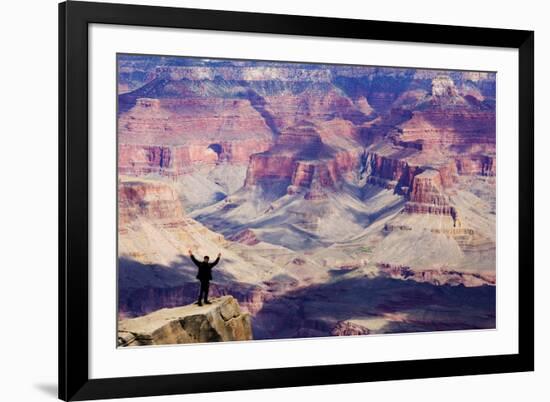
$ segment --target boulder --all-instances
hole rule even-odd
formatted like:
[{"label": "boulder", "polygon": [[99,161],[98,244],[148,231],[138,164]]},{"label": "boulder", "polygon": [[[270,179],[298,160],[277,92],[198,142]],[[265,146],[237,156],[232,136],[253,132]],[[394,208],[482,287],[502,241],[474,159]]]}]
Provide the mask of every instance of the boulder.
[{"label": "boulder", "polygon": [[194,304],[180,307],[162,309],[140,317],[118,321],[118,346],[124,347],[129,346],[159,345],[170,344],[217,342],[228,341],[241,341],[253,339],[250,315],[242,312],[236,299],[231,296],[225,296],[211,300],[212,304],[200,306]]}]

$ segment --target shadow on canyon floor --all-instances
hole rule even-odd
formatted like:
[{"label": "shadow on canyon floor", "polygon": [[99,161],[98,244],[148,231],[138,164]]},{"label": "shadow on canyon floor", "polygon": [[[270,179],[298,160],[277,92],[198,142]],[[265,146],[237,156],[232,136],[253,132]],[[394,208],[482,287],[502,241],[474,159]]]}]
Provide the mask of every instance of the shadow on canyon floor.
[{"label": "shadow on canyon floor", "polygon": [[495,328],[495,288],[490,286],[475,287],[453,286],[438,286],[413,281],[378,277],[345,279],[329,283],[302,288],[265,302],[253,319],[254,339],[266,339],[329,336],[339,321],[351,321],[365,327],[372,333],[393,333]]},{"label": "shadow on canyon floor", "polygon": [[[349,278],[334,272],[332,282],[291,290],[298,284],[283,276],[259,285],[240,282],[226,272],[218,271],[211,286],[211,297],[230,294],[235,297],[243,307],[253,313],[252,325],[255,339],[277,339],[330,336],[340,321],[350,321],[367,329],[371,333],[395,333],[495,328],[495,313],[496,289],[492,286],[471,287],[440,285],[382,277],[370,278],[365,277]],[[139,316],[162,308],[179,306],[194,303],[200,286],[195,278],[195,269],[188,264],[187,257],[181,255],[181,260],[169,266],[148,265],[124,258],[119,259],[119,318]]]}]

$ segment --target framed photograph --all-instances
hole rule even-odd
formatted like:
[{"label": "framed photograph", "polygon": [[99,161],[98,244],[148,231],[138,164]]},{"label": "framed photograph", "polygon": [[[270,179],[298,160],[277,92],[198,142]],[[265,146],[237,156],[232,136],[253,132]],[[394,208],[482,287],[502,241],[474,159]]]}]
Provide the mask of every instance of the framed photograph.
[{"label": "framed photograph", "polygon": [[527,31],[69,1],[59,5],[60,248],[59,261],[59,397],[65,401],[527,371],[534,370],[534,197],[534,32]]}]

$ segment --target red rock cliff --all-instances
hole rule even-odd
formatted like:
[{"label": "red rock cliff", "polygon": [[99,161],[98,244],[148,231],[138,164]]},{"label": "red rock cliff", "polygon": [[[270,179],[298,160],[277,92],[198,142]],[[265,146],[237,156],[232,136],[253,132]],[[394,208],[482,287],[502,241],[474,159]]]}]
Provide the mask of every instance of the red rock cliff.
[{"label": "red rock cliff", "polygon": [[173,222],[177,222],[183,219],[183,210],[175,190],[171,187],[163,183],[150,181],[138,180],[140,181],[119,181],[118,192],[119,228],[123,228],[137,219],[143,217],[147,219],[158,220],[164,219]]},{"label": "red rock cliff", "polygon": [[245,184],[249,186],[273,180],[287,180],[289,185],[289,193],[301,188],[310,189],[314,187],[318,190],[332,188],[338,184],[343,174],[358,168],[361,152],[359,147],[346,150],[335,150],[324,143],[318,130],[310,124],[302,124],[283,131],[273,147],[265,152],[257,154],[251,156]]}]

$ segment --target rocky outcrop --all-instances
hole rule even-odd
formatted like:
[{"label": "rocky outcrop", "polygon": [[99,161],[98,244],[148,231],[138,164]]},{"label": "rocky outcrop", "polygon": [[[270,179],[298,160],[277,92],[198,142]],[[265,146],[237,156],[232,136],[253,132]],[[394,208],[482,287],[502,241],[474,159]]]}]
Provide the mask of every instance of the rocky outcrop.
[{"label": "rocky outcrop", "polygon": [[367,176],[367,182],[389,189],[393,189],[396,193],[404,195],[407,200],[404,209],[405,213],[445,215],[451,216],[455,220],[457,215],[456,208],[450,204],[449,198],[444,189],[454,186],[457,180],[457,170],[455,164],[451,162],[438,168],[422,167],[411,164],[405,159],[392,158],[368,151],[363,157],[364,163],[363,174]]},{"label": "rocky outcrop", "polygon": [[365,162],[364,173],[370,183],[394,189],[399,193],[403,194],[407,194],[412,186],[413,178],[423,170],[417,166],[411,165],[405,160],[382,155],[374,152],[368,152],[364,157]]},{"label": "rocky outcrop", "polygon": [[[343,174],[352,171],[358,164],[358,160],[352,161],[337,157],[333,159],[325,160],[297,160],[295,157],[287,155],[274,155],[270,153],[254,155],[251,159],[247,174],[245,185],[249,186],[273,180],[288,181],[289,193],[296,192],[301,188],[310,189],[316,184],[321,188],[334,188],[339,182]],[[340,164],[340,159],[344,162]]]},{"label": "rocky outcrop", "polygon": [[121,174],[139,176],[154,173],[165,174],[172,171],[173,165],[173,150],[171,147],[157,146],[120,144],[118,150],[118,169]]},{"label": "rocky outcrop", "polygon": [[136,176],[155,174],[177,178],[179,176],[190,173],[199,165],[214,165],[222,162],[226,163],[246,165],[251,155],[262,152],[268,149],[272,142],[250,139],[229,141],[225,140],[213,141],[205,141],[198,139],[191,143],[184,145],[157,146],[137,144],[119,144],[118,169],[121,174]]},{"label": "rocky outcrop", "polygon": [[494,155],[470,155],[468,156],[461,156],[455,158],[456,166],[458,173],[462,175],[471,175],[494,176],[496,175],[496,159]]},{"label": "rocky outcrop", "polygon": [[159,310],[141,317],[119,321],[118,326],[118,346],[137,346],[231,341],[241,341],[253,339],[250,315],[241,311],[237,302],[232,296],[225,296],[217,299],[212,299],[212,304],[200,306],[194,305]]},{"label": "rocky outcrop", "polygon": [[459,96],[458,91],[453,81],[449,76],[443,75],[439,75],[432,80],[432,96],[435,98],[456,98]]},{"label": "rocky outcrop", "polygon": [[407,266],[387,264],[382,262],[378,267],[381,273],[395,279],[408,279],[420,282],[426,282],[436,286],[445,285],[453,286],[462,285],[466,287],[473,287],[487,285],[496,285],[496,277],[494,273],[485,273],[465,272],[442,268],[440,269],[423,269],[417,268],[413,269]]},{"label": "rocky outcrop", "polygon": [[338,336],[361,335],[367,335],[370,333],[369,329],[365,327],[355,323],[347,321],[339,321],[336,325],[331,331],[331,335]]},{"label": "rocky outcrop", "polygon": [[264,153],[260,154],[252,155],[248,168],[245,182],[245,186],[251,186],[259,184],[263,181],[271,182],[274,181],[287,181],[289,184],[295,168],[296,163],[295,158],[291,155],[275,155],[268,153]]},{"label": "rocky outcrop", "polygon": [[249,229],[244,230],[237,233],[232,236],[229,236],[228,239],[229,240],[243,244],[250,245],[255,245],[259,243],[260,242],[253,230]]},{"label": "rocky outcrop", "polygon": [[119,181],[118,192],[119,228],[123,229],[140,218],[154,220],[159,222],[168,221],[171,226],[183,220],[183,211],[176,192],[171,186],[161,182],[142,180],[137,180]]},{"label": "rocky outcrop", "polygon": [[447,204],[438,205],[432,204],[419,203],[407,202],[404,207],[404,213],[413,214],[443,215],[453,217],[453,219],[456,223],[456,215],[457,215],[455,207],[451,206]]},{"label": "rocky outcrop", "polygon": [[405,207],[406,212],[414,213],[417,208],[419,213],[425,213],[420,210],[424,208],[426,213],[452,215],[451,208],[448,197],[442,191],[442,181],[439,171],[432,169],[428,169],[414,177],[409,197],[410,202]]},{"label": "rocky outcrop", "polygon": [[324,197],[323,191],[333,189],[340,184],[342,176],[358,167],[359,163],[360,148],[345,150],[335,150],[323,142],[320,132],[312,123],[302,122],[282,132],[272,148],[265,152],[257,154],[251,156],[246,178],[245,186],[253,186],[259,184],[271,184],[276,181],[284,183],[288,186],[287,193],[294,194],[305,188],[307,199],[318,199]]},{"label": "rocky outcrop", "polygon": [[450,160],[447,164],[442,164],[444,165],[439,164],[436,169],[439,173],[441,184],[443,188],[450,188],[457,184],[458,180],[458,172],[456,164],[454,160]]}]

